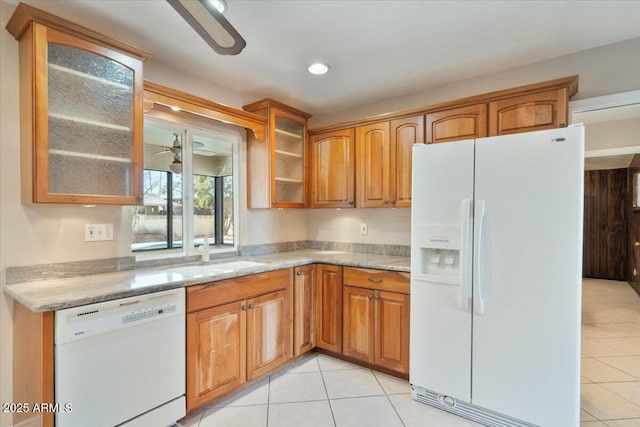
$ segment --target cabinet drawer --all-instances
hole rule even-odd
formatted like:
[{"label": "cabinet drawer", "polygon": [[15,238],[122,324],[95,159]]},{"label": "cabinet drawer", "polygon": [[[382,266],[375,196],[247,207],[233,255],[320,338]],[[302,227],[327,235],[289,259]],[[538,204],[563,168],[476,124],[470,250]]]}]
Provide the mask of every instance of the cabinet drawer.
[{"label": "cabinet drawer", "polygon": [[410,294],[410,273],[402,272],[348,267],[344,267],[343,280],[344,285],[396,292]]},{"label": "cabinet drawer", "polygon": [[187,307],[187,312],[191,312],[256,296],[289,287],[292,283],[293,273],[293,268],[285,269],[262,273],[200,285],[188,287],[186,303]]}]

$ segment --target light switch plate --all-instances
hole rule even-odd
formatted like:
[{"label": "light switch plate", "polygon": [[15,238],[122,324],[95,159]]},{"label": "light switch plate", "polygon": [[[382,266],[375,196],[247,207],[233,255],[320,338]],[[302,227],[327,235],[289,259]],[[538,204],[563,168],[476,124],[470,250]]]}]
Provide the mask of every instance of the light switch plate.
[{"label": "light switch plate", "polygon": [[113,224],[85,224],[85,242],[104,241],[110,241],[114,240],[113,231]]}]

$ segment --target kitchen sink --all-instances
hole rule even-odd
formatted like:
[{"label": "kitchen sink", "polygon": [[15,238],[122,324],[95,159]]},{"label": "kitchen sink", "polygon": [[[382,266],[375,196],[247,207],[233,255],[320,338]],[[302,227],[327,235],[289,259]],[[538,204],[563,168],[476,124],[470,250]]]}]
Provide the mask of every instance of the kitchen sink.
[{"label": "kitchen sink", "polygon": [[242,269],[265,265],[265,263],[252,261],[229,261],[231,262],[212,263],[197,265],[192,265],[172,268],[168,269],[170,272],[194,277],[211,276],[226,273],[230,273]]}]

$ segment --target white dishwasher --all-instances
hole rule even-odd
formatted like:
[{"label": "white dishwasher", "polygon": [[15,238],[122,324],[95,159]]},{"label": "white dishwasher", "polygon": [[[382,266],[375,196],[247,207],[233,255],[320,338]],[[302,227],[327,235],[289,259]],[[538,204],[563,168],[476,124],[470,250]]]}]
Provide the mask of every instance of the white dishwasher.
[{"label": "white dishwasher", "polygon": [[55,402],[72,410],[56,413],[56,427],[164,427],[172,425],[186,414],[185,390],[185,288],[171,290],[56,311],[55,319]]}]

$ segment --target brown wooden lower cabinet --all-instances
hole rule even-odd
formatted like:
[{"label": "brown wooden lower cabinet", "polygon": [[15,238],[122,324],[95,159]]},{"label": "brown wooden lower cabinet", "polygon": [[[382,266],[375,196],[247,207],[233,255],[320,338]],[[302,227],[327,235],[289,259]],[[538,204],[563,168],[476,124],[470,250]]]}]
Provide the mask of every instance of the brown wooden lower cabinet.
[{"label": "brown wooden lower cabinet", "polygon": [[[13,402],[28,404],[30,408],[36,403],[55,403],[54,394],[54,312],[33,312],[18,302],[14,302],[13,309]],[[12,421],[15,426],[54,427],[54,412],[46,412],[14,411]]]},{"label": "brown wooden lower cabinet", "polygon": [[229,392],[246,381],[246,321],[245,300],[187,314],[187,401],[188,409],[197,407],[222,394]]},{"label": "brown wooden lower cabinet", "polygon": [[291,333],[292,325],[290,289],[286,289],[257,297],[247,300],[247,379],[250,380],[258,377],[280,366],[292,357],[291,350]]},{"label": "brown wooden lower cabinet", "polygon": [[317,282],[316,307],[316,347],[338,353],[342,352],[342,290],[343,270],[341,266],[322,264],[318,264],[317,269],[316,278]]},{"label": "brown wooden lower cabinet", "polygon": [[344,286],[343,295],[343,354],[363,361],[369,363],[374,363],[374,356],[373,352],[374,340],[374,291],[369,289],[359,288],[348,286]]},{"label": "brown wooden lower cabinet", "polygon": [[405,294],[350,286],[344,286],[344,311],[343,354],[368,363],[380,366],[403,373],[407,373],[409,365],[409,296]]},{"label": "brown wooden lower cabinet", "polygon": [[409,373],[409,321],[410,299],[409,295],[400,293],[381,291],[376,291],[376,299],[374,313],[375,332],[374,337],[374,364],[403,373]]},{"label": "brown wooden lower cabinet", "polygon": [[344,303],[343,312],[343,354],[365,362],[405,374],[409,372],[409,334],[410,282],[408,273],[363,268],[345,267],[343,277],[344,284],[343,299]]},{"label": "brown wooden lower cabinet", "polygon": [[313,349],[316,345],[316,283],[315,279],[316,275],[316,265],[305,265],[307,266],[296,267],[294,271],[294,344],[293,355],[297,356]]},{"label": "brown wooden lower cabinet", "polygon": [[[291,310],[291,288],[293,269],[285,269],[191,287],[187,288],[187,329],[186,368],[187,386],[186,395],[188,412],[218,397],[230,392],[247,381],[258,377],[282,365],[291,358],[291,334],[293,322]],[[211,307],[202,307],[207,303],[218,304]]]}]

